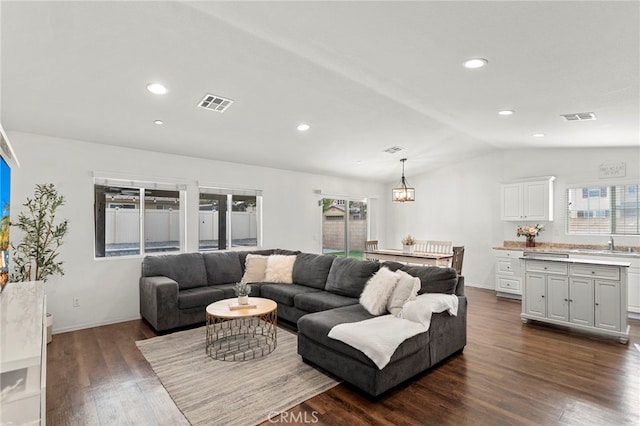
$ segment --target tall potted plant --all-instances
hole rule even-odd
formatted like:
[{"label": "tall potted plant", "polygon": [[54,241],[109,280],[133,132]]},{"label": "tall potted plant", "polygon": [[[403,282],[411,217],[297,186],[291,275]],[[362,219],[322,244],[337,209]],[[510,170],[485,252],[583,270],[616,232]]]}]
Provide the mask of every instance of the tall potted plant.
[{"label": "tall potted plant", "polygon": [[22,239],[17,245],[11,244],[13,251],[13,256],[11,260],[13,267],[13,272],[10,278],[12,282],[39,280],[46,282],[49,277],[56,274],[64,276],[63,262],[58,260],[59,249],[68,230],[68,220],[64,219],[56,222],[57,209],[65,203],[65,198],[57,190],[54,184],[36,184],[33,198],[28,198],[23,205],[27,210],[18,214],[17,221],[13,226],[22,231]]},{"label": "tall potted plant", "polygon": [[6,203],[3,209],[2,217],[0,219],[0,293],[8,281],[8,262],[10,226],[9,203]]},{"label": "tall potted plant", "polygon": [[[22,238],[17,245],[11,244],[13,255],[11,262],[13,271],[10,277],[10,282],[19,282],[37,280],[46,282],[51,275],[64,275],[63,262],[58,259],[59,249],[68,230],[68,219],[56,220],[56,215],[59,207],[65,204],[65,198],[57,190],[53,184],[36,184],[33,198],[28,198],[23,205],[27,210],[18,214],[16,223],[11,225],[22,231]],[[47,341],[50,343],[53,318],[51,314],[47,312]]]}]

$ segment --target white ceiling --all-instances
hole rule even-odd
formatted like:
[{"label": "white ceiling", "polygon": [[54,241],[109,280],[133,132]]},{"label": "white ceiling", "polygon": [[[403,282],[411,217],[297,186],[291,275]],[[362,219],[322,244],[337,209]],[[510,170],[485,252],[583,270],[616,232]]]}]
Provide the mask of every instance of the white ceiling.
[{"label": "white ceiling", "polygon": [[[305,2],[90,2],[1,2],[1,121],[5,129],[247,164],[393,182],[400,174],[400,158],[407,157],[407,177],[497,149],[551,147],[640,146],[640,2],[590,1]],[[195,107],[207,91],[236,101],[224,114]],[[597,121],[565,122],[560,113],[596,112]],[[462,62],[470,57],[488,58],[489,66],[475,71],[462,68]],[[164,97],[150,94],[144,86],[158,80],[170,89]],[[406,149],[393,155],[382,152],[395,144]],[[313,126],[304,134],[295,129],[302,121]],[[496,115],[501,108],[517,111],[510,117]],[[531,137],[536,132],[546,133],[545,139]],[[156,119],[165,120],[162,126],[154,125]]]}]

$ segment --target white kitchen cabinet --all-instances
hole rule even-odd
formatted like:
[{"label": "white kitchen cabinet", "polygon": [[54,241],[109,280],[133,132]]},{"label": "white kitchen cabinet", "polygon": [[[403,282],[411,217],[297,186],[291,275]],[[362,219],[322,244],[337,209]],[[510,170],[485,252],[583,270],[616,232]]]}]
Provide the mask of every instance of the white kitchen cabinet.
[{"label": "white kitchen cabinet", "polygon": [[628,277],[628,312],[638,314],[640,314],[640,260],[635,260],[637,261],[632,262],[632,266],[629,268]]},{"label": "white kitchen cabinet", "polygon": [[[571,323],[587,326],[594,326],[595,309],[594,306],[594,287],[593,280],[579,277],[571,277],[569,280],[569,297],[568,301],[569,319]],[[618,310],[614,309],[614,312]]]},{"label": "white kitchen cabinet", "polygon": [[525,220],[546,221],[553,221],[553,183],[556,178],[552,176],[541,180],[530,181],[511,183],[501,185],[501,219],[507,221],[521,221]]},{"label": "white kitchen cabinet", "polygon": [[547,294],[547,277],[545,274],[533,273],[527,273],[525,279],[527,284],[526,289],[526,293],[523,299],[523,305],[524,312],[528,315],[539,318],[547,318],[547,304],[546,300]]},{"label": "white kitchen cabinet", "polygon": [[525,258],[524,263],[523,299],[521,318],[525,323],[531,320],[545,322],[618,337],[620,343],[627,343],[629,334],[626,311],[627,303],[627,271],[629,263],[612,261],[595,261],[565,258],[546,259],[542,258]]},{"label": "white kitchen cabinet", "polygon": [[631,315],[633,317],[640,318],[640,258],[636,257],[628,256],[602,255],[595,255],[581,253],[577,254],[571,252],[568,256],[572,259],[580,259],[593,260],[603,262],[609,261],[626,262],[630,263],[627,275],[627,310]]},{"label": "white kitchen cabinet", "polygon": [[569,321],[569,283],[567,275],[563,275],[555,276],[550,274],[547,278],[546,287],[548,310],[547,317],[560,321]]},{"label": "white kitchen cabinet", "polygon": [[613,281],[594,280],[595,288],[595,327],[616,331],[621,330],[621,326],[620,317],[614,308],[620,305],[621,291],[619,282]]},{"label": "white kitchen cabinet", "polygon": [[516,298],[520,298],[522,293],[521,280],[521,258],[524,253],[520,250],[503,250],[499,249],[494,251],[496,260],[495,267],[495,275],[496,279],[495,284],[496,293],[500,296]]},{"label": "white kitchen cabinet", "polygon": [[553,318],[568,319],[568,311],[561,301],[564,296],[568,291],[567,265],[559,263],[549,263],[541,261],[527,261],[526,266],[525,281],[527,285],[525,287],[526,294],[523,301],[523,309],[525,313],[540,318],[544,318],[549,317]]},{"label": "white kitchen cabinet", "polygon": [[620,261],[624,260],[630,262],[631,265],[628,269],[628,273],[627,278],[628,282],[627,291],[627,310],[636,318],[640,318],[640,258],[626,258],[624,259],[615,259]]}]

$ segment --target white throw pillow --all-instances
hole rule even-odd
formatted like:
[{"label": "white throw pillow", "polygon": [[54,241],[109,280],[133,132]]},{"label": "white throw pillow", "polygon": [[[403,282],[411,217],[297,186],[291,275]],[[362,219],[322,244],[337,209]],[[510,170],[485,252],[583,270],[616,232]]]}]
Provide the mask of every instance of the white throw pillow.
[{"label": "white throw pillow", "polygon": [[359,300],[361,305],[364,306],[367,311],[373,315],[381,315],[386,313],[386,308],[387,302],[398,281],[398,275],[391,271],[386,267],[382,267],[369,279],[364,288]]},{"label": "white throw pillow", "polygon": [[259,255],[251,254],[247,254],[245,262],[245,271],[243,276],[241,280],[248,283],[255,282],[263,282],[265,277],[265,272],[268,260],[268,256]]},{"label": "white throw pillow", "polygon": [[296,255],[272,255],[268,257],[265,274],[265,281],[268,282],[285,283],[290,284],[293,282],[292,275],[293,267],[296,259]]},{"label": "white throw pillow", "polygon": [[418,292],[421,287],[421,283],[420,279],[398,269],[395,273],[398,278],[398,282],[388,300],[386,308],[390,313],[397,317],[401,317],[402,309],[406,302],[416,299]]}]

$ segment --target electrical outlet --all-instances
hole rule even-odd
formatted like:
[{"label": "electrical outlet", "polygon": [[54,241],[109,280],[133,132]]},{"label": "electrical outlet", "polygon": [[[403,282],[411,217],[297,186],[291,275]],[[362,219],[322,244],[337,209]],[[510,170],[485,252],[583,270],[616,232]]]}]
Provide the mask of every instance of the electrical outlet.
[{"label": "electrical outlet", "polygon": [[74,297],[72,303],[73,303],[73,307],[78,307],[80,306],[80,302],[79,297]]}]

